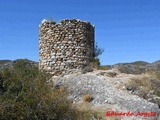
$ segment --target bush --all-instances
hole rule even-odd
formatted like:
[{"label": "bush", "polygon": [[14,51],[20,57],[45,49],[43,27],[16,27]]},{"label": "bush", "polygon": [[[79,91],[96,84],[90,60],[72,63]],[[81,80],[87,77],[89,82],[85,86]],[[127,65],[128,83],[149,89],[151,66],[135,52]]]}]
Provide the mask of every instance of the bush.
[{"label": "bush", "polygon": [[91,58],[90,61],[91,63],[98,67],[99,65],[100,67],[100,62],[99,58]]},{"label": "bush", "polygon": [[[94,47],[94,51],[93,56],[91,56],[90,60],[90,64],[87,66],[91,66],[89,67],[97,69],[100,68],[101,69],[100,65],[100,61],[98,57],[100,55],[104,52],[104,49],[98,47],[98,46],[97,42]],[[103,68],[102,67],[102,69],[103,69]]]},{"label": "bush", "polygon": [[11,68],[0,72],[0,118],[3,119],[8,120],[13,119],[17,120],[21,119],[32,120],[62,120],[67,119],[74,120],[83,119],[84,115],[79,112],[76,109],[72,108],[71,103],[66,98],[66,93],[60,91],[52,88],[48,86],[46,81],[51,77],[51,75],[44,72],[40,72],[36,67],[32,65],[26,60],[20,60]]},{"label": "bush", "polygon": [[98,69],[100,65],[100,63],[99,58],[93,58],[95,57],[91,58],[90,59],[90,64],[88,66],[93,69]]},{"label": "bush", "polygon": [[98,70],[107,70],[106,66],[100,66],[99,65]]}]

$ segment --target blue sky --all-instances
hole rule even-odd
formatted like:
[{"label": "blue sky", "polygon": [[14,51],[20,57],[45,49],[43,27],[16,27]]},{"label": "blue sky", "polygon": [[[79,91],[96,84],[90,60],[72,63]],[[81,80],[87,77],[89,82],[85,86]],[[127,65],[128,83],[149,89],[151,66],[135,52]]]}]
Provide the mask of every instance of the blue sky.
[{"label": "blue sky", "polygon": [[26,58],[31,60],[38,61],[38,27],[43,19],[49,19],[51,16],[57,22],[67,18],[70,19],[75,18],[91,22],[95,27],[95,39],[100,47],[105,49],[105,52],[99,57],[102,65],[119,63],[122,62],[131,62],[141,60],[149,62],[153,62],[160,59],[160,0],[1,0],[0,3],[0,59],[8,59],[13,60],[21,58]]}]

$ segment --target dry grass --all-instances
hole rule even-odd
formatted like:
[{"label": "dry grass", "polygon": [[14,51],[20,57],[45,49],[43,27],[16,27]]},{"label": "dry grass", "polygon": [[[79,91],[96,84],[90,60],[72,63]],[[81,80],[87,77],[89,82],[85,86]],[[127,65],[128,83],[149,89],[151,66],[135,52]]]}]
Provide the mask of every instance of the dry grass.
[{"label": "dry grass", "polygon": [[79,111],[80,111],[81,115],[81,116],[85,116],[83,118],[83,120],[93,120],[91,119],[96,120],[106,120],[102,118],[102,114],[101,114],[97,111],[92,109],[90,103],[86,102],[81,102],[83,103],[77,103],[73,104],[73,107]]},{"label": "dry grass", "polygon": [[[74,106],[77,110],[81,111],[85,111],[85,115],[88,115],[86,116],[91,115],[93,118],[93,116],[97,119],[92,119],[95,120],[121,120],[121,117],[109,116],[107,118],[106,113],[106,111],[111,110],[112,110],[112,107],[110,106],[106,106],[108,107],[104,106],[105,107],[100,106],[95,106],[93,107],[90,103],[86,102],[82,102],[84,103],[78,103],[74,104]],[[89,120],[91,119],[87,119],[87,117],[83,120]]]},{"label": "dry grass", "polygon": [[106,71],[105,76],[114,78],[115,77],[118,75],[116,72],[107,72]]},{"label": "dry grass", "polygon": [[85,94],[83,97],[83,101],[85,102],[89,102],[93,100],[93,98],[91,94]]},{"label": "dry grass", "polygon": [[67,92],[66,91],[66,87],[64,86],[60,86],[60,89],[59,89],[61,93]]},{"label": "dry grass", "polygon": [[150,90],[154,90],[154,94],[158,96],[160,96],[160,89],[159,91],[160,85],[160,80],[158,79],[157,78],[155,73],[153,73],[147,74],[149,73],[145,74],[144,76],[137,78],[139,77],[135,78],[132,78],[129,82],[129,86],[131,86],[134,90],[136,90],[134,89],[139,90],[139,94],[137,94],[141,97],[144,97],[145,98],[147,94],[148,94]]}]

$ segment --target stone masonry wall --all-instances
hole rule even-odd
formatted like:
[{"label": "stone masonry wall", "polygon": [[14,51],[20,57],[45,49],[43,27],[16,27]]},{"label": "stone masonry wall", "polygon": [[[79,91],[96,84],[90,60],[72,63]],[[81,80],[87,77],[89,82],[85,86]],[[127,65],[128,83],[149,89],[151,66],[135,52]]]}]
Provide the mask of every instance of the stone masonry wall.
[{"label": "stone masonry wall", "polygon": [[40,54],[39,63],[39,69],[42,69],[47,71],[54,75],[59,74],[72,73],[82,69],[87,65],[89,64],[91,56],[92,57],[93,57],[94,47],[94,27],[88,22],[81,21],[76,19],[69,20],[65,19],[67,20],[63,20],[59,23],[56,23],[52,21],[43,20],[39,27],[39,56]]}]

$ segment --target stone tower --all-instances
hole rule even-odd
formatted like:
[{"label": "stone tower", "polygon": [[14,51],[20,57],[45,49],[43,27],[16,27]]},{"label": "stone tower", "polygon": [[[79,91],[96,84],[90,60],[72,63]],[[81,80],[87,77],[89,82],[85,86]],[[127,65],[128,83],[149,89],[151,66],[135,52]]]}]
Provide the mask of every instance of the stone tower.
[{"label": "stone tower", "polygon": [[70,20],[66,19],[67,20],[63,20],[59,23],[56,23],[52,21],[43,20],[39,27],[39,69],[48,71],[50,73],[54,75],[58,74],[67,73],[73,73],[82,69],[87,65],[90,63],[90,58],[93,57],[94,49],[94,26],[93,26],[88,22],[82,21],[75,19]]}]

